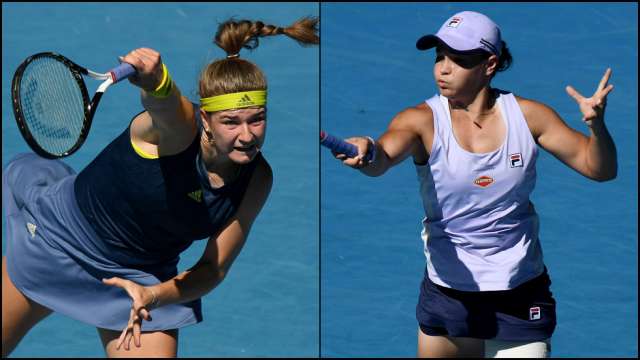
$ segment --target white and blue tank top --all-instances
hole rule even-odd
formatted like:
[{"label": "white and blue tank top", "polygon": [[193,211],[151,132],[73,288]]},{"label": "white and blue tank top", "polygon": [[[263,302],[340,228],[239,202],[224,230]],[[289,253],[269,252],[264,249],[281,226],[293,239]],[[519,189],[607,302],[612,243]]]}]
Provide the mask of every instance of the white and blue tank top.
[{"label": "white and blue tank top", "polygon": [[427,264],[427,272],[430,280],[439,285],[463,291],[494,291],[511,289],[541,274],[544,269],[543,257],[538,238],[539,226],[538,217],[529,197],[535,186],[537,147],[514,95],[499,90],[496,103],[506,127],[506,136],[501,146],[496,150],[486,153],[472,153],[462,148],[454,137],[448,100],[445,96],[436,95],[426,101],[434,115],[434,138],[428,162],[423,165],[416,165],[425,214],[422,236]]}]

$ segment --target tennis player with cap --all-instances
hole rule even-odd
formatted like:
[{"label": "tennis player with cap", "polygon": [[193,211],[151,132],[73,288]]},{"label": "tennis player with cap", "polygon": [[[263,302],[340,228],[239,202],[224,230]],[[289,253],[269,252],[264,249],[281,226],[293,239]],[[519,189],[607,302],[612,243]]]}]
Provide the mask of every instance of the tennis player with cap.
[{"label": "tennis player with cap", "polygon": [[[266,201],[272,186],[272,170],[260,151],[265,140],[267,112],[267,85],[265,75],[255,64],[240,57],[241,48],[255,49],[259,37],[285,35],[302,44],[318,44],[317,18],[303,18],[287,27],[268,26],[260,21],[230,20],[219,25],[214,41],[228,56],[210,63],[203,69],[199,81],[200,104],[192,104],[182,95],[157,51],[147,48],[135,49],[121,59],[137,68],[137,74],[129,80],[141,90],[143,110],[79,175],[61,161],[43,159],[34,154],[21,154],[7,164],[3,172],[3,206],[7,220],[7,252],[2,264],[2,356],[8,356],[30,328],[54,311],[96,327],[108,357],[176,357],[178,349],[178,329],[202,321],[201,298],[221,283],[244,245],[252,225]],[[177,273],[178,256],[196,240],[207,238],[208,242],[200,260],[185,272]]]},{"label": "tennis player with cap", "polygon": [[[394,117],[385,133],[376,141],[367,137],[345,139],[358,147],[359,156],[351,159],[336,153],[337,159],[369,176],[379,176],[411,155],[416,167],[425,214],[422,235],[427,262],[416,311],[418,323],[418,356],[423,357],[462,356],[467,357],[545,357],[550,355],[550,341],[556,325],[555,304],[539,238],[538,215],[529,197],[535,186],[538,146],[552,154],[569,167],[588,178],[599,182],[615,179],[617,171],[616,148],[604,122],[605,99],[614,86],[607,84],[612,70],[607,69],[593,96],[585,97],[569,86],[565,90],[577,102],[590,136],[571,129],[549,106],[492,87],[491,82],[496,73],[507,69],[513,60],[498,26],[484,14],[465,10],[448,18],[435,35],[422,36],[415,44],[420,51],[435,48],[436,57],[433,74],[440,93],[420,104],[407,108]],[[375,159],[366,162],[363,155],[375,146]]]}]

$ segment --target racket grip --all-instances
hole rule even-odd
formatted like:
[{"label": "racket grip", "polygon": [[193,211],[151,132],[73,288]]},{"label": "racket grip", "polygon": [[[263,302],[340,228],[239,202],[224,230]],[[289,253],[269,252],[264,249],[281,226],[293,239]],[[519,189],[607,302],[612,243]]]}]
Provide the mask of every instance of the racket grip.
[{"label": "racket grip", "polygon": [[[321,131],[320,135],[320,139],[321,145],[326,147],[337,153],[344,154],[351,158],[358,156],[358,151],[356,146],[324,132],[325,131]],[[369,161],[373,159],[375,152],[375,147],[370,147],[367,153],[364,158],[365,161]]]},{"label": "racket grip", "polygon": [[127,63],[121,63],[120,65],[113,69],[109,72],[111,76],[114,83],[115,83],[129,77],[130,76],[136,73],[136,69],[131,65]]}]

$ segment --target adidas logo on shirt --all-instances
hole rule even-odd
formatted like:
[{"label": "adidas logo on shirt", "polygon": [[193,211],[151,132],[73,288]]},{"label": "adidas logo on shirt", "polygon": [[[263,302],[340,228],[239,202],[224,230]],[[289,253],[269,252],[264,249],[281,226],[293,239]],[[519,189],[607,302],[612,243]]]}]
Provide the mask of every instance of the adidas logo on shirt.
[{"label": "adidas logo on shirt", "polygon": [[188,193],[187,195],[192,199],[196,201],[197,202],[201,202],[202,200],[202,190],[196,190],[196,191]]},{"label": "adidas logo on shirt", "polygon": [[29,232],[32,238],[36,237],[35,236],[36,231],[37,227],[35,224],[28,222],[27,223],[27,229]]}]

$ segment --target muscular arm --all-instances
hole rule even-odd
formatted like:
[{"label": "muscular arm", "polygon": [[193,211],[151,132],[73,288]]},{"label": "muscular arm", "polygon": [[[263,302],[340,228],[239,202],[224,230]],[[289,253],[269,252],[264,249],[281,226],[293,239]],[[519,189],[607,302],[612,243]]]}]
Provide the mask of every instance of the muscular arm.
[{"label": "muscular arm", "polygon": [[163,81],[163,69],[162,60],[159,53],[152,49],[140,48],[131,52],[124,57],[123,61],[132,64],[137,70],[137,74],[129,80],[141,89],[141,102],[146,111],[139,115],[134,121],[131,127],[131,136],[133,141],[146,152],[157,156],[175,154],[185,149],[193,140],[197,130],[195,121],[193,105],[183,96],[174,81],[166,81],[171,84],[168,96],[158,97],[151,94]]},{"label": "muscular arm", "polygon": [[584,176],[597,181],[607,181],[616,177],[617,169],[617,162],[616,149],[612,139],[604,125],[589,127],[590,131],[589,137],[569,127],[553,109],[539,102],[518,98],[519,102],[536,142],[544,149],[568,166]]},{"label": "muscular arm", "polygon": [[426,159],[427,155],[425,149],[430,147],[433,135],[433,116],[431,110],[422,104],[421,106],[407,109],[401,112],[397,115],[392,120],[386,132],[375,142],[376,150],[376,156],[370,164],[360,169],[361,172],[369,176],[379,176],[383,174],[390,168],[400,163],[411,155],[418,159]]},{"label": "muscular arm", "polygon": [[171,279],[160,284],[151,287],[158,296],[158,306],[176,303],[182,303],[197,299],[208,293],[223,281],[231,266],[243,247],[253,222],[262,208],[270,192],[272,183],[272,172],[265,160],[257,166],[247,191],[237,212],[222,231],[209,239],[203,255],[197,263],[191,268]]}]

